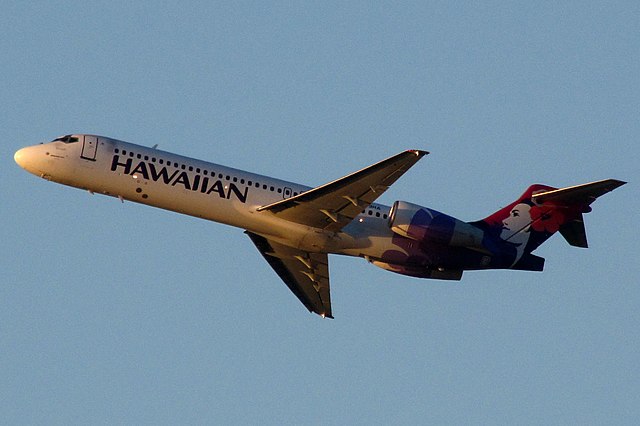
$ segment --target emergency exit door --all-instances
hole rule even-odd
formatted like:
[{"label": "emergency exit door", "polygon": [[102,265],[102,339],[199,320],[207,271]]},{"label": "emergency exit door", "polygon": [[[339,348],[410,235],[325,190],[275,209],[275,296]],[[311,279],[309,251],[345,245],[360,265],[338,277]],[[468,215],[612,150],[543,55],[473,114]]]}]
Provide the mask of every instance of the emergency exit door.
[{"label": "emergency exit door", "polygon": [[95,136],[84,135],[81,157],[88,160],[95,161],[96,157],[98,141],[98,138]]}]

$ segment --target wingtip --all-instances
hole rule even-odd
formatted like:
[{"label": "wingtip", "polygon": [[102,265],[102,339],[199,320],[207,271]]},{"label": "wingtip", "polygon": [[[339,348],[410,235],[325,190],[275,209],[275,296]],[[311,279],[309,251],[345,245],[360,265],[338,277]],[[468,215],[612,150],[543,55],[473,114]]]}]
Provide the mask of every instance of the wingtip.
[{"label": "wingtip", "polygon": [[412,153],[415,155],[419,157],[421,157],[429,154],[429,152],[424,150],[414,149],[410,150],[408,150],[406,151]]},{"label": "wingtip", "polygon": [[609,191],[612,191],[628,183],[625,181],[620,180],[616,179],[608,179],[601,182],[605,183],[603,182],[609,183],[610,187]]}]

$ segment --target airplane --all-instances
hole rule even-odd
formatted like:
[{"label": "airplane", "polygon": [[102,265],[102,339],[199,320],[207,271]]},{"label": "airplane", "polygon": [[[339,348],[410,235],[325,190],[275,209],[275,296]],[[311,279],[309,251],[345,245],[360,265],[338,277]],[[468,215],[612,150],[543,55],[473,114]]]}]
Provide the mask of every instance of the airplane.
[{"label": "airplane", "polygon": [[385,270],[414,277],[459,281],[466,270],[507,269],[542,272],[545,259],[531,253],[558,231],[570,245],[587,248],[583,214],[591,211],[590,205],[599,197],[625,184],[621,180],[609,179],[560,189],[540,184],[532,185],[517,199],[484,219],[466,222],[435,210],[404,201],[397,201],[390,206],[374,203],[388,188],[428,152],[421,150],[407,150],[346,176],[314,188],[175,154],[102,136],[87,134],[69,134],[47,142],[19,149],[14,156],[16,163],[27,171],[44,179],[85,190],[92,194],[102,194],[225,224],[243,229],[270,266],[308,310],[323,317],[332,318],[328,255],[333,254],[360,257]]}]

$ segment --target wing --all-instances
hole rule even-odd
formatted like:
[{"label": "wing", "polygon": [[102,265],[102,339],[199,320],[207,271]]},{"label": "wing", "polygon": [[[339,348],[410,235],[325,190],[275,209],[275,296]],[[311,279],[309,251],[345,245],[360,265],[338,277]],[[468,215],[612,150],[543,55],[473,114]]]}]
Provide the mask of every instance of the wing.
[{"label": "wing", "polygon": [[258,208],[257,211],[268,211],[283,219],[302,224],[335,232],[339,231],[350,222],[385,191],[412,166],[428,152],[417,150],[408,150],[352,174],[302,193],[296,196]]},{"label": "wing", "polygon": [[314,312],[324,317],[333,318],[331,308],[328,263],[328,254],[310,253],[271,241],[259,235],[246,231],[246,232],[263,256],[279,276],[310,312]]}]

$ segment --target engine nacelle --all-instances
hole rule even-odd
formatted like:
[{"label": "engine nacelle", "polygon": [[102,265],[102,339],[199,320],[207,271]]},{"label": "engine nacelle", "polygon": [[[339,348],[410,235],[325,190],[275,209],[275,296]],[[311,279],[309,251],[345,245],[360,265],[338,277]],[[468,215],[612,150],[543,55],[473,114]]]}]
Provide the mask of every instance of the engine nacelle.
[{"label": "engine nacelle", "polygon": [[435,210],[402,201],[396,201],[391,209],[389,219],[389,226],[394,233],[417,241],[432,242],[452,246],[485,249],[482,244],[484,233],[481,229]]}]

